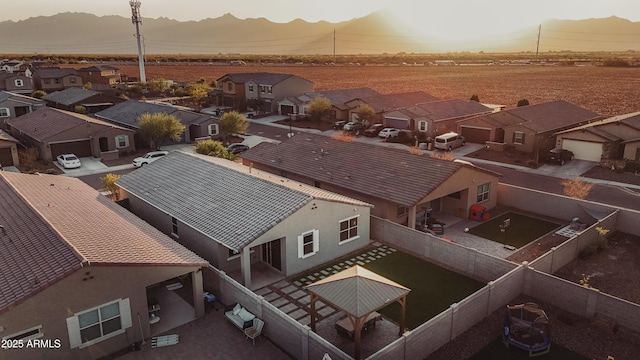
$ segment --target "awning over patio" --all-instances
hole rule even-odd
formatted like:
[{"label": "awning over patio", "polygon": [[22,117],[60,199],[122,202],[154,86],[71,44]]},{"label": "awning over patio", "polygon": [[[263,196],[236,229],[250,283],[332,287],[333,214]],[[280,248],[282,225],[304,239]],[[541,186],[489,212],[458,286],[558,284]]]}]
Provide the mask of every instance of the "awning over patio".
[{"label": "awning over patio", "polygon": [[355,359],[360,358],[360,337],[363,323],[369,314],[386,306],[395,301],[399,302],[402,308],[402,314],[399,326],[399,335],[403,334],[406,300],[406,296],[410,290],[403,286],[360,266],[352,267],[307,286],[310,296],[311,318],[311,329],[315,332],[316,315],[315,310],[315,302],[320,299],[345,312],[353,324],[355,344]]}]

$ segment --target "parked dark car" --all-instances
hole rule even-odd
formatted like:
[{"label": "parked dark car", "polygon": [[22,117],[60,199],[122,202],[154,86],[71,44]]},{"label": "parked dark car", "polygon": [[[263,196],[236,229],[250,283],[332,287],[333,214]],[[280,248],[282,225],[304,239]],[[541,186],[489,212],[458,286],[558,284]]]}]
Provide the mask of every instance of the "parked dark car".
[{"label": "parked dark car", "polygon": [[375,124],[368,128],[369,129],[364,130],[364,135],[370,137],[377,137],[379,133],[384,127],[384,125],[382,124]]},{"label": "parked dark car", "polygon": [[347,121],[336,121],[333,126],[333,129],[336,130],[342,130],[343,128],[347,123]]},{"label": "parked dark car", "polygon": [[552,149],[549,153],[548,160],[549,162],[558,164],[563,165],[568,161],[573,160],[574,156],[573,152],[570,151],[565,149]]},{"label": "parked dark car", "polygon": [[350,122],[346,123],[342,129],[342,130],[348,132],[352,134],[358,135],[368,127],[365,123],[357,121],[352,121],[354,122]]},{"label": "parked dark car", "polygon": [[233,144],[232,144],[227,147],[227,151],[228,151],[233,154],[238,154],[243,152],[249,149],[249,146],[239,143],[235,143]]}]

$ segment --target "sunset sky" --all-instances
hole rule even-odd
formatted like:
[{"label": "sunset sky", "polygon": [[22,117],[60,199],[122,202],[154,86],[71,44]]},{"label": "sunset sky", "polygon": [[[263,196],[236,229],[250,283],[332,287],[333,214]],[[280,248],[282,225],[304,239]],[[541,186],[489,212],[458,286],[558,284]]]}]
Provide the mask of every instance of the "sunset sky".
[{"label": "sunset sky", "polygon": [[[529,26],[534,26],[547,19],[580,19],[616,16],[640,22],[640,0],[486,0],[482,1],[464,0],[419,0],[333,0],[315,1],[283,0],[259,1],[255,0],[235,1],[189,0],[142,0],[141,11],[143,18],[166,17],[182,21],[214,18],[230,13],[241,19],[263,17],[275,22],[287,22],[299,18],[311,22],[321,21],[338,22],[364,16],[379,10],[392,10],[398,18],[422,33],[445,30],[454,38],[467,34],[491,34]],[[129,0],[32,0],[27,3],[16,1],[4,1],[0,21],[10,20],[17,21],[37,16],[48,16],[63,12],[84,12],[100,15],[118,15],[127,17],[131,16]]]}]

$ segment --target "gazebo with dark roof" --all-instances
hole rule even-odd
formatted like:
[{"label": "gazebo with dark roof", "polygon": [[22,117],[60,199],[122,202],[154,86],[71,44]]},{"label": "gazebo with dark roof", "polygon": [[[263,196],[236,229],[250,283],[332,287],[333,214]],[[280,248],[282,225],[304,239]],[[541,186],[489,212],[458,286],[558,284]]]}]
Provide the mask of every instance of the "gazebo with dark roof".
[{"label": "gazebo with dark roof", "polygon": [[401,317],[399,327],[399,336],[404,332],[406,297],[410,289],[357,265],[311,284],[306,287],[310,294],[311,326],[312,331],[316,332],[316,321],[315,304],[320,298],[324,302],[330,304],[346,313],[353,325],[355,346],[355,358],[360,359],[360,343],[361,333],[364,321],[370,314],[396,301],[401,304]]}]

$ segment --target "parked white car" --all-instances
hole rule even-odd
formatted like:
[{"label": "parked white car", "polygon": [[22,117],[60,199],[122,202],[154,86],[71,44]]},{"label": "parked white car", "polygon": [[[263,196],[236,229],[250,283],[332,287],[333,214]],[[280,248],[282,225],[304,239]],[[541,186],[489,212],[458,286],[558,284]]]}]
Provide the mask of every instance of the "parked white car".
[{"label": "parked white car", "polygon": [[146,164],[149,164],[168,154],[168,151],[153,151],[146,154],[142,157],[138,157],[133,160],[133,163],[134,167],[141,167]]},{"label": "parked white car", "polygon": [[72,154],[62,154],[57,157],[57,162],[65,169],[70,169],[77,168],[81,167],[81,163],[79,158],[76,155]]},{"label": "parked white car", "polygon": [[378,135],[379,137],[387,139],[390,138],[398,137],[400,133],[400,131],[399,129],[391,128],[385,128],[379,132]]}]

